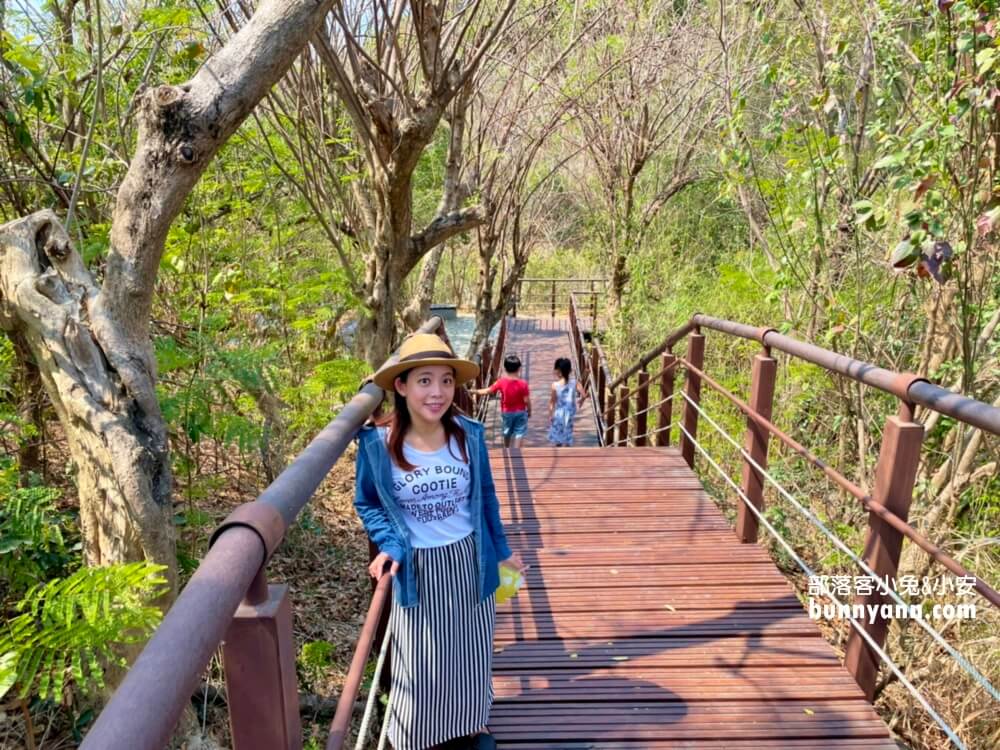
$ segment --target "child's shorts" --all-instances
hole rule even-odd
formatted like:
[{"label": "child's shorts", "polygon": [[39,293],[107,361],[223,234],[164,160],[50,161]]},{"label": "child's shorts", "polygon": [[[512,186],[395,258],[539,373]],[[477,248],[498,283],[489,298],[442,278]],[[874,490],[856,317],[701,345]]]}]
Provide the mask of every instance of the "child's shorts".
[{"label": "child's shorts", "polygon": [[526,435],[528,418],[526,410],[516,412],[502,412],[502,435],[506,438],[522,438]]}]

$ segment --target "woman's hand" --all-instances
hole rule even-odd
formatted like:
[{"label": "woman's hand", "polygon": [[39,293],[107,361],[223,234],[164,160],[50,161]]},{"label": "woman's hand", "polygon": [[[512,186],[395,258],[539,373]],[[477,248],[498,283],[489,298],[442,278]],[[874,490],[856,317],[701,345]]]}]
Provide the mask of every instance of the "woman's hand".
[{"label": "woman's hand", "polygon": [[521,573],[526,571],[528,566],[524,563],[518,553],[514,552],[506,559],[500,562],[500,564],[514,569]]},{"label": "woman's hand", "polygon": [[384,569],[387,562],[392,562],[389,571],[389,576],[395,576],[399,568],[399,563],[391,558],[388,553],[382,552],[377,555],[371,562],[368,567],[368,571],[373,578],[380,580],[384,573]]}]

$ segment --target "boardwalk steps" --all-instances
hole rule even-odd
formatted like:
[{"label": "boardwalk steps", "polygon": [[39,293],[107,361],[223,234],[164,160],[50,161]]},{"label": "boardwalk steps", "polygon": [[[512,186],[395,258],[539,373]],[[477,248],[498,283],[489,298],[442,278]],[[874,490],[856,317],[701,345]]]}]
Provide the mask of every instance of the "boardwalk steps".
[{"label": "boardwalk steps", "polygon": [[739,543],[730,525],[675,448],[600,448],[589,403],[577,416],[574,448],[547,447],[545,414],[554,358],[570,355],[567,319],[510,319],[506,350],[522,357],[535,411],[522,451],[491,450],[491,462],[508,539],[529,565],[525,589],[509,603],[498,607],[494,662],[495,703],[489,724],[501,748],[619,749],[652,748],[896,748],[885,725],[804,610],[793,589],[760,545]]},{"label": "boardwalk steps", "polygon": [[494,671],[496,703],[489,723],[502,748],[770,747],[894,748],[886,727],[804,611],[789,584],[758,545],[739,545],[727,522],[675,449],[565,449],[530,447],[518,452],[490,451],[508,537],[529,565],[526,588],[511,602],[498,608]]}]

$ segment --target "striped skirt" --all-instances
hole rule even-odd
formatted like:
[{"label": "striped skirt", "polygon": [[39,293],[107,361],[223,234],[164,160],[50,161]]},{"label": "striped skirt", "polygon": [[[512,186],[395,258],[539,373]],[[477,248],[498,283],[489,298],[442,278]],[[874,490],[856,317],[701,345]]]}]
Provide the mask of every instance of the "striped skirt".
[{"label": "striped skirt", "polygon": [[478,570],[473,535],[439,548],[413,549],[419,600],[417,607],[403,609],[392,596],[391,633],[391,683],[388,738],[395,750],[417,750],[434,746],[450,739],[475,733],[487,723],[494,696],[491,678],[495,616],[495,597],[479,602]]}]

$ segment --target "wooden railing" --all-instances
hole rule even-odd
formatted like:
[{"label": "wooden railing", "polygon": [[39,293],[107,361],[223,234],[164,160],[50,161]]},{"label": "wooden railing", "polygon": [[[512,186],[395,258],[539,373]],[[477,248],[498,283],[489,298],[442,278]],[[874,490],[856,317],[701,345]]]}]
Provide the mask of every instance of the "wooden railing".
[{"label": "wooden railing", "polygon": [[[740,456],[743,470],[735,532],[743,543],[757,541],[758,519],[764,511],[764,490],[771,437],[799,456],[863,505],[869,514],[863,561],[880,578],[896,576],[904,537],[956,576],[975,579],[974,589],[991,605],[1000,608],[1000,594],[923,536],[907,522],[919,462],[924,429],[913,413],[918,405],[995,435],[1000,434],[1000,408],[948,391],[915,375],[895,372],[786,336],[769,327],[760,328],[699,314],[665,337],[662,342],[614,378],[596,338],[588,346],[578,324],[580,303],[574,295],[570,301],[571,341],[578,371],[587,373],[603,446],[670,446],[673,432],[679,435],[681,455],[694,469],[703,387],[709,388],[744,414],[747,422]],[[899,413],[886,419],[872,493],[865,492],[771,422],[778,362],[771,355],[775,350],[895,396]],[[749,399],[742,400],[705,373],[706,330],[761,343],[761,350],[752,360]],[[880,662],[878,651],[885,642],[888,622],[880,617],[864,625],[865,636],[853,628],[848,639],[845,664],[870,700],[874,695]],[[856,599],[855,604],[878,605],[888,602],[885,594],[878,591]],[[684,371],[683,391],[676,389],[678,372]],[[673,350],[686,340],[686,351],[682,356]],[[676,400],[684,401],[682,408],[673,408]]]},{"label": "wooden railing", "polygon": [[[207,553],[83,741],[83,750],[160,750],[166,746],[183,711],[212,656],[221,645],[233,742],[234,750],[299,750],[303,742],[299,711],[291,605],[287,585],[267,583],[265,566],[290,526],[362,426],[381,406],[385,393],[369,381],[256,500],[238,507],[214,532]],[[389,587],[387,576],[376,591],[333,723],[329,747],[339,747],[346,730]],[[485,347],[479,358],[495,373],[503,342]],[[443,321],[435,316],[418,330],[448,338]],[[456,392],[456,404],[472,414],[472,401],[464,386]]]}]

